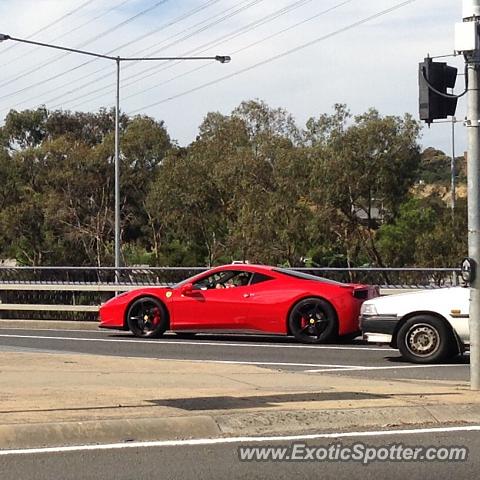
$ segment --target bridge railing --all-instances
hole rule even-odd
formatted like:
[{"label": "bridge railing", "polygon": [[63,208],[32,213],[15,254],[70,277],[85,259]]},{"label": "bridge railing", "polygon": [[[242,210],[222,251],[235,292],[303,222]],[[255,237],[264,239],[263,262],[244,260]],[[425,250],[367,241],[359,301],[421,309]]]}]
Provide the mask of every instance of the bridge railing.
[{"label": "bridge railing", "polygon": [[[206,270],[209,267],[125,267],[118,269],[110,267],[0,267],[0,318],[17,319],[52,319],[96,321],[99,306],[118,292],[126,291],[143,286],[153,285],[160,286],[171,285]],[[296,268],[296,270],[344,282],[373,284],[379,286],[382,294],[387,294],[418,289],[427,289],[454,286],[461,284],[460,269],[456,268],[358,268],[316,267],[314,268]]]}]

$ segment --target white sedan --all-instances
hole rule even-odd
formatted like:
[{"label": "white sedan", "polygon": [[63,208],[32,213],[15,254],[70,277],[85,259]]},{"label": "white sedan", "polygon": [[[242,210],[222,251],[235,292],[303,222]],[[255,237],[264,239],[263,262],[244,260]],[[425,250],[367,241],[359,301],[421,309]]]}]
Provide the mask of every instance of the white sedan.
[{"label": "white sedan", "polygon": [[461,353],[469,346],[469,288],[459,287],[454,287],[391,295],[380,297],[364,302],[361,308],[360,325],[365,340],[372,343],[387,343],[398,349],[404,358],[417,363],[436,363]]}]

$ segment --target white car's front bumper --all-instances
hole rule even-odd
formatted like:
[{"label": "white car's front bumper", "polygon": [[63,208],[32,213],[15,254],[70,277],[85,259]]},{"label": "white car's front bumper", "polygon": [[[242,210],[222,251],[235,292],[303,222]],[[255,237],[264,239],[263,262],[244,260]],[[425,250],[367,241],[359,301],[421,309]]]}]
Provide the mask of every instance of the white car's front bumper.
[{"label": "white car's front bumper", "polygon": [[401,320],[394,314],[386,314],[364,315],[366,314],[360,316],[360,327],[362,331],[363,339],[370,343],[383,343],[392,344],[393,336],[397,328],[398,322]]}]

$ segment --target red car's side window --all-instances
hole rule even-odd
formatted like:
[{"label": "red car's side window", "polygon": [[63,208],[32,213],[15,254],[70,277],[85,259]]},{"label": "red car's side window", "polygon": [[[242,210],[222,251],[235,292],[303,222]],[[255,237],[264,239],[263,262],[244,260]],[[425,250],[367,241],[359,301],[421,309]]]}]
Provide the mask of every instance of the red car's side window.
[{"label": "red car's side window", "polygon": [[212,275],[205,277],[194,284],[194,289],[200,290],[204,290],[224,288],[231,288],[249,285],[252,276],[252,272],[227,270],[228,271],[223,271],[217,272]]},{"label": "red car's side window", "polygon": [[265,282],[271,280],[273,280],[273,277],[268,276],[264,274],[258,273],[254,273],[252,280],[250,281],[250,285],[254,285]]}]

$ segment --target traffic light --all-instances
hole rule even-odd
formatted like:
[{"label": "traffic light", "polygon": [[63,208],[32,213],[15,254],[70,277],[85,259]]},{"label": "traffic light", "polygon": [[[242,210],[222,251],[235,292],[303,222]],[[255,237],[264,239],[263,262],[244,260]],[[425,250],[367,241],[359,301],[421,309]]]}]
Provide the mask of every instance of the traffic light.
[{"label": "traffic light", "polygon": [[430,124],[436,119],[442,119],[455,114],[458,97],[447,94],[447,88],[454,88],[457,74],[457,69],[448,65],[443,62],[433,62],[431,58],[426,58],[419,65],[419,109],[420,119]]}]

